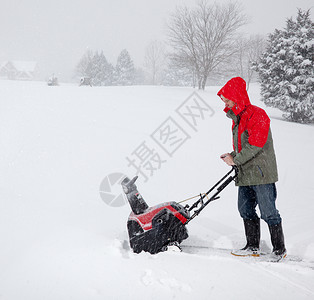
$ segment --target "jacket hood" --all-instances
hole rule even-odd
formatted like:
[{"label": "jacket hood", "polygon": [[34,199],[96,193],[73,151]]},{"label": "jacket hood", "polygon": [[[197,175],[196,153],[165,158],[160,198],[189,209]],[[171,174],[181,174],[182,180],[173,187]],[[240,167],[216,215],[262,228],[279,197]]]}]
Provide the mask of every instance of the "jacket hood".
[{"label": "jacket hood", "polygon": [[[221,88],[217,94],[220,98],[222,94],[225,98],[226,98],[236,103],[231,110],[237,115],[243,111],[247,106],[251,105],[246,89],[246,82],[240,77],[236,77],[231,79]],[[225,107],[224,111],[227,112],[231,109],[226,107]]]}]

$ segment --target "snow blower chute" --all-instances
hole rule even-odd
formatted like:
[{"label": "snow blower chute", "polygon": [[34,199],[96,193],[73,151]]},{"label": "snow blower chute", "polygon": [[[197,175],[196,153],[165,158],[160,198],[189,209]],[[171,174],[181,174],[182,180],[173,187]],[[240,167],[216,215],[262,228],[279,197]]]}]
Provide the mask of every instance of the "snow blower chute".
[{"label": "snow blower chute", "polygon": [[[139,176],[134,177],[132,180],[126,177],[121,184],[126,195],[132,211],[129,216],[127,223],[130,245],[134,252],[137,253],[144,251],[154,254],[162,251],[172,244],[179,244],[188,237],[186,225],[193,219],[211,202],[219,198],[218,195],[226,186],[236,178],[238,171],[234,165],[231,170],[212,187],[208,192],[198,195],[199,199],[190,206],[189,205],[183,206],[175,201],[162,203],[152,207],[149,207],[138,191],[135,182]],[[216,188],[213,194],[210,198],[209,195]],[[234,176],[230,174],[234,171]]]}]

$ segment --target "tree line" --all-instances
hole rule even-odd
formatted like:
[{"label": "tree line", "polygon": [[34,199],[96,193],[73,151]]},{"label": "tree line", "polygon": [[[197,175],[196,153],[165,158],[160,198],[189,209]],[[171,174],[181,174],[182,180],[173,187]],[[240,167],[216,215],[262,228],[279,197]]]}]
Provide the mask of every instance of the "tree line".
[{"label": "tree line", "polygon": [[123,49],[118,57],[116,66],[114,66],[109,62],[107,60],[103,52],[88,50],[83,56],[79,62],[76,68],[76,75],[90,79],[92,85],[98,86],[121,85],[130,85],[135,84],[135,77],[136,71],[132,60],[127,50]]},{"label": "tree line", "polygon": [[296,20],[288,19],[285,28],[281,30],[277,29],[266,38],[258,35],[246,37],[238,31],[247,23],[247,19],[238,3],[210,4],[203,0],[194,7],[178,7],[172,14],[167,25],[168,29],[168,38],[166,42],[156,41],[151,42],[146,48],[143,68],[135,68],[133,61],[127,50],[121,51],[115,66],[107,61],[102,51],[98,52],[87,51],[77,66],[76,73],[81,76],[90,77],[94,85],[124,85],[141,84],[191,86],[204,90],[207,84],[221,84],[231,77],[240,76],[246,80],[248,88],[253,79],[260,81],[262,99],[266,105],[277,107],[285,112],[284,117],[292,121],[305,122],[314,122],[314,109],[313,88],[314,84],[313,57],[313,51],[314,25],[310,17],[310,11],[303,11],[299,9]]},{"label": "tree line", "polygon": [[258,35],[246,38],[237,34],[238,29],[246,23],[246,18],[242,13],[238,4],[231,3],[227,4],[208,4],[204,0],[194,8],[178,7],[171,16],[168,25],[168,42],[154,41],[146,46],[143,68],[135,68],[130,55],[126,49],[120,53],[115,66],[108,62],[102,51],[98,52],[88,50],[81,59],[76,69],[76,75],[90,77],[94,85],[121,85],[140,84],[192,86],[204,90],[206,85],[209,81],[219,84],[231,73],[239,73],[250,83],[254,72],[250,67],[251,60],[257,58],[263,48],[264,39]]}]

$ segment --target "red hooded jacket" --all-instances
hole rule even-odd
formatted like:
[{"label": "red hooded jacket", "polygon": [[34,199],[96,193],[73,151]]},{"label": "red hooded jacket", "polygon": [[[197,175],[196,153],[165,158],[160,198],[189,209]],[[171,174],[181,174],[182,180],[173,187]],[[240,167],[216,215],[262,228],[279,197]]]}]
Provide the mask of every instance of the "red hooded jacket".
[{"label": "red hooded jacket", "polygon": [[[241,136],[243,132],[247,130],[249,136],[248,140],[249,144],[259,147],[263,147],[267,141],[270,124],[270,120],[265,111],[258,107],[251,104],[246,90],[246,82],[240,77],[235,77],[230,80],[221,88],[217,94],[220,98],[222,94],[226,98],[236,103],[232,108],[232,110],[236,116],[240,119],[238,130],[238,142],[237,149],[239,153],[242,149],[241,140]],[[227,113],[230,109],[226,107],[224,110]],[[235,125],[235,121],[233,119],[232,130]],[[236,149],[234,143],[233,144],[234,151]]]}]

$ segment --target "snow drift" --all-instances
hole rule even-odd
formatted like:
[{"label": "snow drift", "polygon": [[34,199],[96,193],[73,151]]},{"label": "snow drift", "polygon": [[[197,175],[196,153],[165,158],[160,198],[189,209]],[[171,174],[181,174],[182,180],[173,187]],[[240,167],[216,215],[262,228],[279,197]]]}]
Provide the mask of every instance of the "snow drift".
[{"label": "snow drift", "polygon": [[[232,257],[228,250],[244,245],[243,225],[236,208],[236,188],[231,184],[222,193],[220,199],[210,204],[188,227],[190,236],[184,243],[185,251],[180,253],[134,254],[129,250],[126,223],[130,210],[128,205],[113,207],[103,202],[99,192],[100,183],[110,174],[121,173],[132,176],[137,172],[130,162],[139,146],[143,143],[160,155],[162,163],[144,176],[139,175],[138,186],[149,206],[168,201],[178,201],[203,192],[227,172],[227,168],[219,159],[219,154],[231,150],[231,124],[222,111],[223,106],[216,94],[218,87],[212,87],[198,94],[212,110],[193,127],[178,116],[178,108],[193,93],[193,89],[143,86],[90,88],[64,84],[58,87],[49,87],[41,82],[0,81],[1,108],[0,113],[0,167],[1,171],[0,190],[0,299],[189,299],[193,297],[200,299],[270,299],[275,296],[281,299],[313,299],[314,295],[314,238],[313,229],[314,193],[311,164],[314,150],[314,126],[284,122],[277,110],[265,108],[270,116],[279,169],[278,196],[277,206],[282,215],[288,255],[296,259],[276,264]],[[169,155],[153,139],[156,129],[168,119],[176,121],[186,132],[184,143]],[[259,101],[259,85],[251,85],[249,95],[252,103],[264,107]],[[262,246],[265,251],[271,247],[267,225],[262,223]],[[118,193],[118,187],[112,187],[113,191]]]}]

